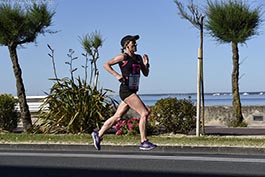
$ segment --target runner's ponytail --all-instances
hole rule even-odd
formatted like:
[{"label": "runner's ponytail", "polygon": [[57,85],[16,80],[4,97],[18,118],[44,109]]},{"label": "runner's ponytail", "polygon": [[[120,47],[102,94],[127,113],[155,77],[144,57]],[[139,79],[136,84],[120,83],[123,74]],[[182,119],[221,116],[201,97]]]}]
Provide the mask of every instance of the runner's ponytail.
[{"label": "runner's ponytail", "polygon": [[121,53],[124,54],[125,52],[124,53],[125,48],[123,46],[121,49]]}]

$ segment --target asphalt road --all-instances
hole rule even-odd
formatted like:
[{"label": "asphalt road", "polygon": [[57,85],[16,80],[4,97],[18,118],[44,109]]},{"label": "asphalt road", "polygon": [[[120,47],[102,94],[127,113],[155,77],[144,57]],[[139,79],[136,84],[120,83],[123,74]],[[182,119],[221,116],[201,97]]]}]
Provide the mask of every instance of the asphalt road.
[{"label": "asphalt road", "polygon": [[143,177],[184,177],[258,177],[265,176],[265,154],[253,155],[227,154],[203,153],[182,153],[149,152],[143,152],[137,151],[133,152],[101,151],[100,152],[91,150],[86,151],[66,150],[59,151],[45,150],[11,150],[0,150],[0,177],[106,177],[134,177],[138,176]]}]

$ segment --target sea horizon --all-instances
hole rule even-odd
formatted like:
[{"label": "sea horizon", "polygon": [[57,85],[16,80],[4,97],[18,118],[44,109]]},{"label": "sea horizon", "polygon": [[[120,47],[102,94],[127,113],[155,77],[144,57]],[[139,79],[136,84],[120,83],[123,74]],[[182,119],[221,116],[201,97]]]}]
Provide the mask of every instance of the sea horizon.
[{"label": "sea horizon", "polygon": [[[185,99],[189,100],[195,105],[197,101],[197,93],[153,93],[149,94],[139,94],[139,95],[142,100],[147,106],[151,106],[155,104],[158,100],[168,98]],[[232,106],[232,101],[233,97],[231,92],[208,92],[204,94],[204,105],[207,106]],[[240,98],[242,107],[243,106],[253,106],[257,105],[259,106],[264,105],[265,107],[265,91],[253,91],[251,92],[240,92]],[[43,95],[41,96],[27,96],[27,99],[31,99],[32,100],[45,98],[48,95]],[[112,93],[108,95],[116,100],[116,101],[120,102],[121,100],[118,94],[114,94]]]},{"label": "sea horizon", "polygon": [[[168,96],[173,95],[197,95],[197,92],[173,92],[171,93],[139,93],[139,95],[144,96],[151,96],[166,95],[170,95]],[[265,94],[265,91],[243,91],[238,93],[240,93],[240,95],[261,95]],[[232,95],[232,92],[228,92],[224,91],[225,92],[205,92],[204,95],[212,95],[216,96],[223,95]]]},{"label": "sea horizon", "polygon": [[[159,93],[138,93],[138,95],[143,96],[156,96],[163,95],[161,96],[183,95],[197,95],[197,92],[163,92]],[[205,92],[204,95],[212,95],[216,96],[223,95],[232,95],[232,92],[224,91],[217,91],[215,92]],[[265,94],[265,90],[263,91],[244,91],[240,92],[240,95],[261,95]],[[43,94],[26,94],[28,98],[29,97],[43,97],[47,96],[47,94],[45,94],[49,92],[43,92]],[[118,92],[111,93],[107,95],[115,96],[118,96]],[[10,94],[14,96],[14,97],[18,97],[16,95],[12,94]]]},{"label": "sea horizon", "polygon": [[[179,99],[185,99],[189,100],[193,103],[196,104],[197,100],[197,93],[164,93],[162,94],[139,94],[139,95],[145,104],[150,106],[155,104],[158,100],[166,98],[171,98],[171,97]],[[231,92],[209,92],[204,94],[204,102],[205,106],[232,106],[232,101],[233,97]],[[265,105],[265,91],[258,91],[260,92],[254,91],[256,92],[240,92],[240,96],[241,104],[242,106]]]}]

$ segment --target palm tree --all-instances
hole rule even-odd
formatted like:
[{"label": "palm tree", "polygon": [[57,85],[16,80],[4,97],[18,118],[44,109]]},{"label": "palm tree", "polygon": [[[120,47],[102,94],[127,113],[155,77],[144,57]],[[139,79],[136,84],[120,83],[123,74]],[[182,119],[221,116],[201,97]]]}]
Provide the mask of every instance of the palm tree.
[{"label": "palm tree", "polygon": [[30,6],[24,8],[18,3],[11,4],[10,2],[2,2],[0,5],[0,45],[7,46],[9,51],[10,57],[13,65],[13,69],[16,80],[17,94],[21,113],[21,117],[24,131],[29,131],[32,126],[31,116],[28,105],[26,99],[25,88],[23,82],[22,75],[22,71],[18,62],[17,47],[27,43],[34,42],[39,34],[43,34],[50,31],[44,29],[51,25],[51,19],[55,13],[48,10],[47,5],[43,3],[39,4],[34,3]]},{"label": "palm tree", "polygon": [[258,34],[257,30],[261,23],[260,14],[260,7],[251,10],[249,6],[240,0],[222,0],[219,2],[215,1],[215,2],[208,1],[207,6],[206,13],[208,17],[208,20],[205,27],[209,30],[211,36],[221,43],[231,43],[232,47],[232,58],[233,62],[232,79],[233,108],[233,114],[236,119],[233,123],[234,126],[242,126],[243,120],[244,120],[241,109],[241,105],[238,81],[239,83],[239,54],[238,43],[244,43],[248,40],[254,35]]}]

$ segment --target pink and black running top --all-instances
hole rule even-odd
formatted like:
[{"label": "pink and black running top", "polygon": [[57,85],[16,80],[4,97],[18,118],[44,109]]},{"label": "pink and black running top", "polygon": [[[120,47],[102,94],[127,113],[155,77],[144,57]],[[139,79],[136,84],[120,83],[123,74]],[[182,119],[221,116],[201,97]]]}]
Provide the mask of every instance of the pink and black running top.
[{"label": "pink and black running top", "polygon": [[123,78],[123,84],[127,85],[130,90],[134,91],[138,91],[139,87],[140,73],[142,61],[141,63],[141,56],[136,54],[135,53],[134,57],[130,57],[129,55],[125,53],[125,58],[123,61],[119,62],[119,64]]}]

